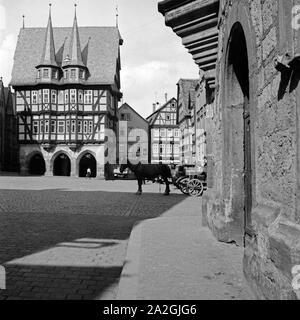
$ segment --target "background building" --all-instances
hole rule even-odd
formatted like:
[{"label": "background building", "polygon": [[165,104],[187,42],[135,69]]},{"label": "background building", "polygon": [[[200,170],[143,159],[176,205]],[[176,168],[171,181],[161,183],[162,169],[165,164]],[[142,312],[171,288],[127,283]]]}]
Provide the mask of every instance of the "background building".
[{"label": "background building", "polygon": [[153,112],[147,119],[149,123],[150,141],[150,145],[149,150],[151,150],[149,162],[153,163],[174,164],[180,164],[179,154],[179,150],[180,138],[178,126],[176,123],[177,106],[177,102],[175,98],[172,98],[161,107]]},{"label": "background building", "polygon": [[244,273],[253,290],[259,298],[272,299],[297,299],[296,287],[292,285],[297,280],[291,270],[300,263],[300,142],[299,105],[300,101],[299,68],[300,43],[297,12],[293,9],[294,1],[266,0],[242,1],[212,0],[208,1],[192,0],[183,1],[167,0],[159,2],[159,10],[165,17],[166,23],[180,36],[196,62],[205,73],[206,83],[205,87],[209,95],[212,88],[215,92],[214,96],[208,99],[209,119],[206,131],[209,136],[207,144],[209,187],[203,201],[203,224],[208,225],[218,239],[225,242],[234,242],[244,247]]},{"label": "background building", "polygon": [[[215,94],[215,90],[214,86],[207,86],[207,82],[206,73],[200,70],[200,77],[195,89],[196,96],[195,109],[195,133],[196,155],[196,166],[202,170],[206,164],[206,169],[212,170],[212,166],[207,163],[211,161],[212,153],[212,140],[213,132],[211,128],[213,116],[213,111],[215,108],[215,102],[214,98]],[[212,186],[212,172],[209,173],[207,179],[208,186]]]},{"label": "background building", "polygon": [[122,161],[129,159],[135,163],[141,162],[142,163],[148,163],[149,156],[148,155],[148,151],[149,145],[148,141],[149,123],[131,107],[125,102],[118,110],[118,115],[119,121],[118,125],[119,139],[119,160]]},{"label": "background building", "polygon": [[196,94],[195,90],[198,80],[184,79],[180,79],[177,85],[178,91],[177,89],[178,94],[177,121],[180,131],[180,164],[196,165],[196,137],[195,114],[195,110]]},{"label": "background building", "polygon": [[84,27],[78,28],[76,12],[72,28],[53,28],[50,11],[47,28],[22,28],[20,32],[15,53],[11,84],[15,90],[20,150],[20,165],[21,173],[73,176],[85,176],[87,168],[91,168],[93,177],[104,177],[104,163],[116,161],[116,154],[117,104],[122,95],[120,91],[120,47],[122,40],[117,27]]},{"label": "background building", "polygon": [[0,171],[18,171],[18,150],[17,129],[17,125],[15,109],[14,104],[14,95],[9,88],[3,86],[2,78],[0,78]]}]

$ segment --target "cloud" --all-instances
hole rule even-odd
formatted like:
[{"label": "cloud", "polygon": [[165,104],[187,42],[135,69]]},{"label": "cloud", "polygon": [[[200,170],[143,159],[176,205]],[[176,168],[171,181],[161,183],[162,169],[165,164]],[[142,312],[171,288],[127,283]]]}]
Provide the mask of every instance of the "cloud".
[{"label": "cloud", "polygon": [[8,34],[0,44],[0,77],[1,75],[6,86],[10,82],[11,78],[11,72],[13,64],[13,60],[14,52],[16,44],[16,38],[14,34]]},{"label": "cloud", "polygon": [[126,83],[126,86],[130,86],[139,84],[152,83],[154,79],[158,77],[160,74],[164,74],[168,72],[168,68],[169,68],[167,63],[159,61],[151,61],[141,65],[131,66],[127,66],[123,67],[122,71],[122,75],[124,83]]},{"label": "cloud", "polygon": [[140,65],[128,66],[123,67],[121,76],[122,78],[122,90],[124,93],[124,102],[127,102],[140,113],[145,116],[151,112],[152,103],[155,102],[155,95],[160,95],[161,91],[166,92],[168,83],[175,86],[171,79],[172,70],[170,68],[169,64],[159,61],[151,61]]},{"label": "cloud", "polygon": [[[197,69],[191,61],[189,68],[185,62],[186,61],[178,61],[177,64],[156,60],[138,65],[129,65],[123,66],[121,73],[121,78],[122,92],[124,93],[124,97],[123,101],[126,102],[144,117],[148,116],[152,111],[152,104],[156,102],[165,103],[165,93],[168,93],[168,98],[177,97],[177,89],[176,82],[182,77],[191,78],[197,78]],[[158,101],[155,101],[156,97]]]},{"label": "cloud", "polygon": [[6,11],[4,6],[0,3],[0,31],[6,29]]}]

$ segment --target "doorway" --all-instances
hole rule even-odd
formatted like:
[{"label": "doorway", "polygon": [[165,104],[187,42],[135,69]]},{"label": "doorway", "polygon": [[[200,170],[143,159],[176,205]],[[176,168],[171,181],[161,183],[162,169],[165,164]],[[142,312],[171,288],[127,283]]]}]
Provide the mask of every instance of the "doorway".
[{"label": "doorway", "polygon": [[[225,176],[224,187],[225,198],[229,201],[235,223],[239,226],[243,234],[250,233],[251,227],[252,195],[252,175],[251,152],[251,128],[250,105],[249,65],[247,45],[245,35],[242,27],[240,23],[236,23],[232,28],[228,44],[227,57],[225,69],[225,109],[224,148],[225,146],[224,159],[225,166],[224,168]],[[243,211],[243,216],[240,215]]]}]

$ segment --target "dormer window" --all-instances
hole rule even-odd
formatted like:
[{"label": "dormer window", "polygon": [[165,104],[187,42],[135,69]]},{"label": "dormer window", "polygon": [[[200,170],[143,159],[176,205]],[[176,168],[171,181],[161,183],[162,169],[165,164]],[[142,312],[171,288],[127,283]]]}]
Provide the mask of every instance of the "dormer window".
[{"label": "dormer window", "polygon": [[37,78],[40,79],[41,77],[41,70],[38,70],[37,74]]},{"label": "dormer window", "polygon": [[71,78],[74,79],[76,78],[76,69],[71,69]]},{"label": "dormer window", "polygon": [[84,70],[80,69],[79,72],[79,77],[80,79],[84,79]]},{"label": "dormer window", "polygon": [[43,69],[43,78],[49,78],[49,69]]},{"label": "dormer window", "polygon": [[64,79],[67,79],[68,77],[68,70],[65,70],[64,75]]},{"label": "dormer window", "polygon": [[58,75],[58,74],[57,70],[52,70],[52,77],[53,79],[57,79]]}]

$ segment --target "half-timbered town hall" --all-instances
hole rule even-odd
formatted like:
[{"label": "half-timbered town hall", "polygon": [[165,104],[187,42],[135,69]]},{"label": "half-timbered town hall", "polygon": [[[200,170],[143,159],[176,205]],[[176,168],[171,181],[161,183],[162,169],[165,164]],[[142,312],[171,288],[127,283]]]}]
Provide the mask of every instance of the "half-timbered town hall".
[{"label": "half-timbered town hall", "polygon": [[72,28],[66,27],[53,28],[50,10],[47,28],[22,28],[19,35],[14,60],[11,84],[16,92],[16,106],[18,118],[18,129],[20,149],[20,165],[21,173],[84,177],[89,168],[93,177],[104,177],[105,162],[112,163],[116,157],[116,149],[113,145],[112,140],[117,127],[117,105],[122,95],[120,91],[120,46],[123,42],[117,27],[78,27],[76,13],[74,19]]}]

